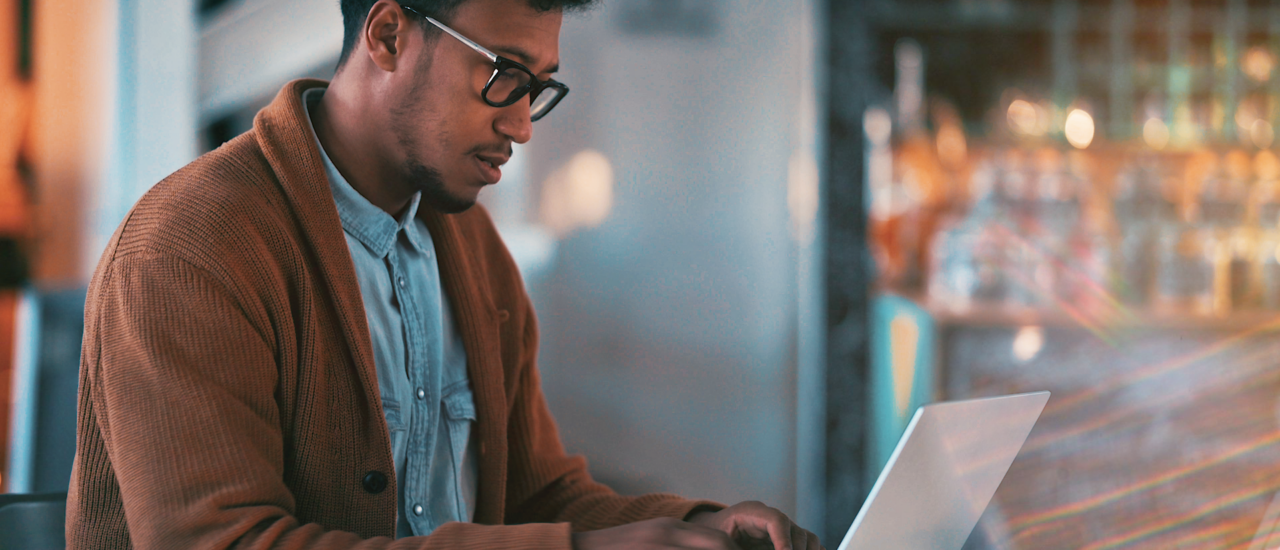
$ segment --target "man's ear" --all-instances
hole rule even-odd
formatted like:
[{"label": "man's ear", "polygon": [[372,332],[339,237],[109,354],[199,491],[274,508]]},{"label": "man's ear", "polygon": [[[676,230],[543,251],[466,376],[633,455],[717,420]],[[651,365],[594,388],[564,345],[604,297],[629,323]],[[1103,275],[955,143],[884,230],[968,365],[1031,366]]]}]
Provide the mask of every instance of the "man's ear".
[{"label": "man's ear", "polygon": [[403,48],[407,42],[407,34],[412,28],[412,22],[397,3],[391,0],[380,0],[372,6],[366,20],[361,37],[370,58],[376,66],[387,72],[395,72]]}]

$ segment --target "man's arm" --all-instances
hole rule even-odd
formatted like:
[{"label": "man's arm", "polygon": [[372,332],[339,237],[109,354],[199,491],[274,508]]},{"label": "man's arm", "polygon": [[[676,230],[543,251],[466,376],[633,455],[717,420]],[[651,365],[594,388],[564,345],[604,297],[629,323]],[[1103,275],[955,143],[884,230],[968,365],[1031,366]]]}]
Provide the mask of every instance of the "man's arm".
[{"label": "man's arm", "polygon": [[363,540],[357,534],[301,523],[295,516],[295,498],[284,482],[284,446],[279,407],[276,398],[279,371],[272,343],[259,327],[264,320],[207,271],[170,256],[144,253],[116,261],[103,276],[92,303],[98,339],[86,348],[87,395],[117,481],[132,544],[137,549],[204,548],[485,548],[569,549],[568,525],[485,526],[450,523],[428,537],[399,539],[377,538]]}]

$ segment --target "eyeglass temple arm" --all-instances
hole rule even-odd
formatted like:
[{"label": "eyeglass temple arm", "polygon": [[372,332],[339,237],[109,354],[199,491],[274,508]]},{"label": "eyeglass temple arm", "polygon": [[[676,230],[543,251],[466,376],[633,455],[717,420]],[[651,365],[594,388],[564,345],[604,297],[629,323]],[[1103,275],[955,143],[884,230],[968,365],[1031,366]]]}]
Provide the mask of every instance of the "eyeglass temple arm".
[{"label": "eyeglass temple arm", "polygon": [[431,17],[423,15],[425,19],[464,43],[487,57],[492,62],[497,62],[499,56],[485,48]]}]

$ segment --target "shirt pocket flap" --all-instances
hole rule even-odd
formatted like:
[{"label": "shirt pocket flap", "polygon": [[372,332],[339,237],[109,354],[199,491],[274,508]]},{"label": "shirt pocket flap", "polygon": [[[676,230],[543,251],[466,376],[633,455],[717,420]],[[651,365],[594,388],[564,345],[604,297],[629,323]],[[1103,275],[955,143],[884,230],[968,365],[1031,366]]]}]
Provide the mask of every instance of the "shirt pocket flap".
[{"label": "shirt pocket flap", "polygon": [[405,424],[397,401],[384,399],[382,405],[383,412],[388,425],[389,430],[393,432],[405,429]]},{"label": "shirt pocket flap", "polygon": [[446,413],[451,420],[476,420],[476,410],[473,393],[466,381],[447,387],[443,399]]}]

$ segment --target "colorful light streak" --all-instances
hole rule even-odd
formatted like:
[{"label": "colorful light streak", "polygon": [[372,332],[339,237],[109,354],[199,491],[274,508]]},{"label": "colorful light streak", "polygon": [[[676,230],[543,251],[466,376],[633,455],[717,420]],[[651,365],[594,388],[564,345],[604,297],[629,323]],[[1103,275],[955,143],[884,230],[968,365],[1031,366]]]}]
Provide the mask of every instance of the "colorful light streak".
[{"label": "colorful light streak", "polygon": [[1225,352],[1257,335],[1280,330],[1280,315],[1273,320],[1261,323],[1252,328],[1241,331],[1189,353],[1171,358],[1167,361],[1151,365],[1105,384],[1099,384],[1090,389],[1080,391],[1060,399],[1056,398],[1047,405],[1045,414],[1063,414],[1071,410],[1088,405],[1105,394],[1116,391],[1123,387],[1135,384],[1188,367],[1213,356]]},{"label": "colorful light streak", "polygon": [[1082,500],[1047,510],[1011,519],[1010,530],[1018,534],[1029,533],[1034,528],[1041,527],[1045,524],[1070,518],[1107,504],[1113,503],[1141,492],[1165,485],[1203,471],[1209,468],[1280,443],[1280,431],[1267,437],[1241,445],[1215,457],[1158,474],[1146,480]]},{"label": "colorful light streak", "polygon": [[[1193,512],[1150,524],[1140,529],[1102,539],[1080,549],[1082,550],[1107,550],[1132,546],[1180,527],[1186,526],[1203,519],[1214,513],[1274,494],[1280,486],[1279,484],[1266,487],[1245,489],[1238,490],[1197,507]],[[1190,539],[1205,539],[1212,533],[1221,533],[1225,525],[1211,526],[1205,530],[1195,531],[1186,536]],[[1241,525],[1236,528],[1247,528],[1251,526]],[[1256,520],[1249,522],[1256,524]]]},{"label": "colorful light streak", "polygon": [[[1135,413],[1153,409],[1157,405],[1171,405],[1181,401],[1202,400],[1220,391],[1238,390],[1241,382],[1254,373],[1242,368],[1236,368],[1216,378],[1212,386],[1201,386],[1195,395],[1189,395],[1172,392],[1164,393],[1158,398],[1093,416],[1086,421],[1062,428],[1037,432],[1024,447],[1023,453],[1036,452],[1052,444],[1058,444],[1065,440],[1098,431],[1124,421],[1136,419]],[[1253,358],[1268,360],[1273,358],[1273,350],[1261,349],[1237,362],[1237,365]]]}]

